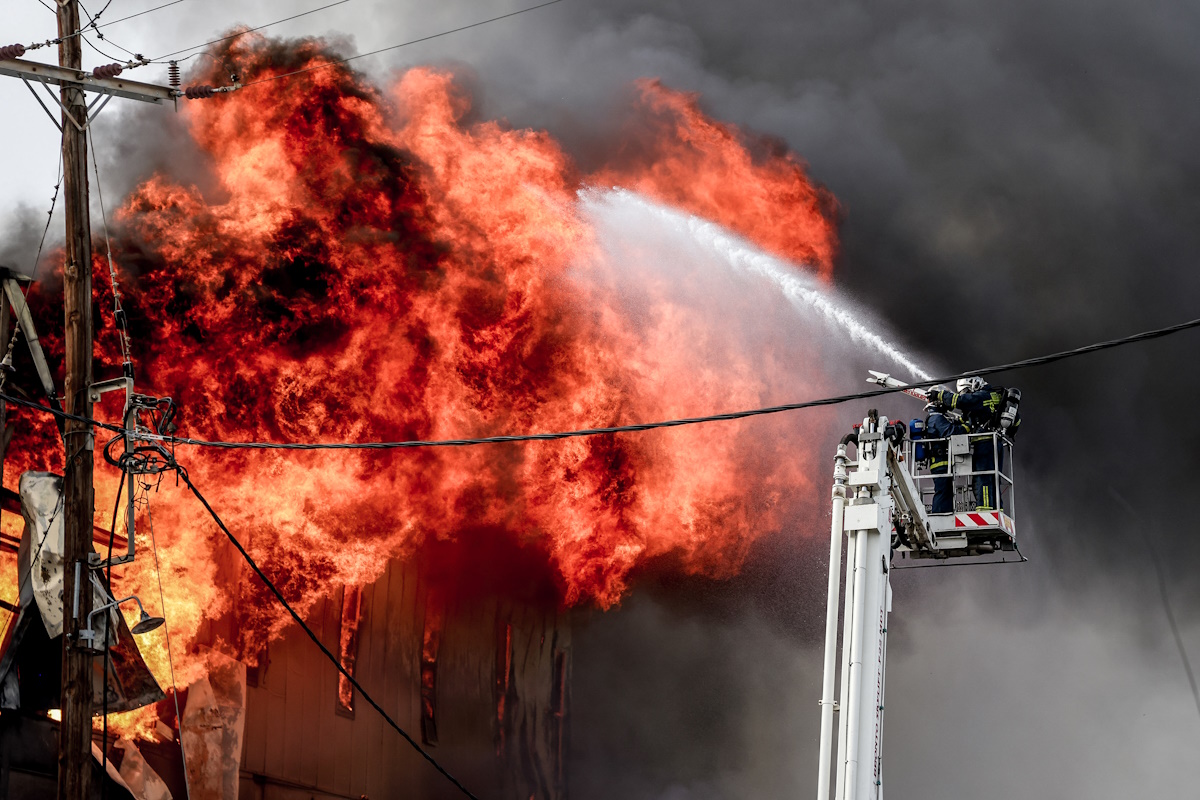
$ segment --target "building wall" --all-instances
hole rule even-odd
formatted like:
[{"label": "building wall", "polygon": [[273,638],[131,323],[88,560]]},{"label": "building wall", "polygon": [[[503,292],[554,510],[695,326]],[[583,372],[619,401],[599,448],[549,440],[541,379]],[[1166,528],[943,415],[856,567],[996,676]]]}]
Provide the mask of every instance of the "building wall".
[{"label": "building wall", "polygon": [[[490,798],[557,800],[564,797],[565,777],[563,773],[569,693],[570,629],[563,613],[494,596],[464,598],[425,586],[414,567],[392,561],[381,579],[362,588],[355,671],[359,681],[410,736],[422,741],[422,647],[430,670],[427,628],[441,619],[440,639],[432,669],[437,682],[431,695],[437,742],[422,745],[475,793]],[[447,798],[459,796],[453,786],[413,751],[359,695],[350,714],[338,708],[338,672],[295,625],[280,640],[270,643],[259,667],[251,671],[247,699],[240,793],[244,800],[307,798]],[[320,602],[309,622],[327,648],[338,654],[341,641],[344,589]]]}]

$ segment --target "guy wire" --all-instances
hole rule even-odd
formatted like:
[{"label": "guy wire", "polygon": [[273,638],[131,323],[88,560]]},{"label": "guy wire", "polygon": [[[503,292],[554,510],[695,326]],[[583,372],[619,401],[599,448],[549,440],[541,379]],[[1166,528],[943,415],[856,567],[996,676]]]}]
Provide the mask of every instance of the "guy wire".
[{"label": "guy wire", "polygon": [[107,222],[94,139],[91,133],[91,126],[87,126],[87,134],[96,182],[97,193],[102,214],[102,226],[104,233],[110,284],[114,300],[114,323],[117,328],[122,350],[123,366],[132,365],[131,350],[131,345],[127,322],[121,303],[121,295],[117,283],[117,278],[111,252],[111,244]]},{"label": "guy wire", "polygon": [[150,484],[146,484],[147,493],[146,500],[146,510],[160,598],[160,607],[164,620],[163,628],[166,642],[173,697],[176,714],[176,723],[179,733],[181,758],[183,763],[183,767],[186,797],[190,798],[190,781],[188,775],[186,759],[182,739],[182,729],[183,723],[179,704],[178,691],[173,665],[173,659],[169,629],[169,624],[166,619],[167,613],[162,585],[161,568],[158,556],[148,492]]},{"label": "guy wire", "polygon": [[353,675],[341,663],[338,657],[330,651],[253,559],[245,548],[224,523],[206,499],[192,482],[185,468],[175,463],[175,472],[192,493],[201,503],[217,525],[253,571],[266,586],[291,617],[323,654],[349,682],[364,700],[376,710],[391,727],[423,758],[440,774],[471,800],[480,800],[404,730],[362,686]]}]

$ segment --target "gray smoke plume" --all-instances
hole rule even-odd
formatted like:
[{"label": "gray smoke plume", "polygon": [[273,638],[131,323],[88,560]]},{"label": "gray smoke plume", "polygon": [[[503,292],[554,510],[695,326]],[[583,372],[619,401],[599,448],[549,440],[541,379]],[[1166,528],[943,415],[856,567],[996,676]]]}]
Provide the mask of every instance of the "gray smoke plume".
[{"label": "gray smoke plume", "polygon": [[[478,95],[477,114],[550,130],[585,169],[622,126],[630,80],[654,75],[673,88],[697,92],[710,115],[783,140],[843,204],[838,286],[878,314],[925,363],[953,371],[991,365],[1193,318],[1200,307],[1200,153],[1197,149],[1200,8],[1164,2],[866,3],[568,0],[546,9],[358,63],[380,77],[418,62],[453,65]],[[885,787],[890,798],[952,798],[1188,796],[1200,723],[1159,595],[1147,541],[1162,555],[1168,593],[1193,663],[1200,664],[1200,585],[1192,579],[1200,549],[1189,501],[1200,475],[1195,332],[995,379],[1024,390],[1023,427],[1017,444],[1018,528],[1028,564],[897,573],[885,727]],[[815,785],[827,519],[814,516],[759,545],[743,575],[725,584],[652,578],[617,612],[580,614],[575,643],[570,779],[575,798],[724,798],[804,796]],[[285,36],[334,30],[355,34],[342,45],[364,51],[512,10],[512,2],[430,5],[353,2],[273,31]],[[200,41],[236,20],[254,24],[296,12],[290,3],[209,3],[128,28],[128,42],[154,40],[165,51]],[[160,164],[186,165],[150,109],[134,109],[99,130],[100,142],[124,142],[114,194]],[[891,417],[918,416],[919,406],[901,396],[876,404]],[[841,430],[866,413],[858,406],[839,410]]]},{"label": "gray smoke plume", "polygon": [[[1200,13],[1170,6],[1021,4],[965,10],[953,4],[829,6],[765,2],[574,5],[529,22],[517,48],[506,42],[464,58],[481,77],[485,114],[551,129],[582,160],[619,126],[623,89],[632,78],[654,74],[673,87],[697,92],[711,114],[784,139],[844,204],[839,284],[880,313],[905,340],[951,371],[999,363],[1196,317],[1200,240],[1193,222],[1198,159],[1189,140],[1197,111],[1183,100],[1200,77],[1193,41]],[[1167,588],[1193,661],[1200,662],[1199,596],[1188,576],[1200,553],[1184,508],[1200,469],[1191,454],[1200,428],[1185,401],[1196,393],[1194,333],[1169,340],[997,378],[1025,390],[1024,423],[1018,446],[1018,521],[1028,565],[909,572],[896,577],[886,724],[885,784],[890,797],[1127,796],[1136,786],[1178,795],[1191,780],[1185,767],[1200,742],[1200,722],[1159,596],[1144,536],[1165,556]],[[592,616],[577,639],[573,789],[576,797],[719,798],[804,795],[814,785],[825,521],[799,520],[790,544],[762,549],[744,575],[727,586],[663,586],[633,599],[619,613]],[[879,406],[894,417],[920,414],[899,396]],[[1112,498],[1110,486],[1128,500],[1132,514]],[[846,427],[866,410],[844,410]]]}]

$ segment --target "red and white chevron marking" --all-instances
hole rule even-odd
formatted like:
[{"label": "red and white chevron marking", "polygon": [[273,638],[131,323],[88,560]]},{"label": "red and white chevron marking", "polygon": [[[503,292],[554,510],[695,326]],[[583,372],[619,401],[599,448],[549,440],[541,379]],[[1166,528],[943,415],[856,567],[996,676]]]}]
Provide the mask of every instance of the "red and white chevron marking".
[{"label": "red and white chevron marking", "polygon": [[996,511],[977,511],[971,512],[955,513],[954,528],[973,528],[998,527],[1012,534],[1014,526],[1012,520],[1003,513]]}]

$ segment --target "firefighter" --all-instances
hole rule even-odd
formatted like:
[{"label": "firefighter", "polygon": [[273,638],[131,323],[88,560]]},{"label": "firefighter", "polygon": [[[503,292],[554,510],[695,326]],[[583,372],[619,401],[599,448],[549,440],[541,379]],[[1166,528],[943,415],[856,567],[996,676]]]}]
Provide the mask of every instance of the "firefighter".
[{"label": "firefighter", "polygon": [[925,424],[925,438],[939,440],[926,445],[926,449],[930,464],[930,473],[946,476],[933,478],[934,493],[930,512],[935,514],[952,513],[954,509],[954,494],[953,477],[949,476],[949,444],[946,440],[953,435],[967,433],[966,427],[941,405],[931,402],[924,407],[927,413]]},{"label": "firefighter", "polygon": [[1020,390],[992,386],[979,377],[968,377],[958,380],[955,394],[940,388],[929,391],[930,400],[947,408],[961,412],[965,426],[973,434],[972,455],[973,486],[976,502],[976,510],[1000,509],[1000,503],[995,472],[1003,467],[1003,450],[992,433],[1003,432],[1011,441],[1020,425],[1020,417],[1017,408],[1020,398]]}]

